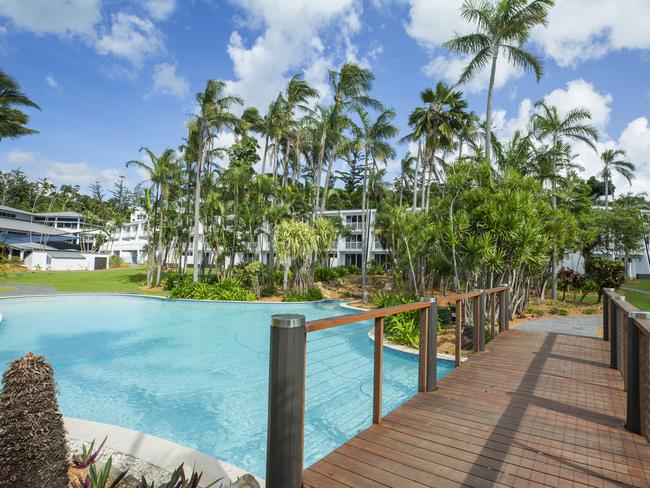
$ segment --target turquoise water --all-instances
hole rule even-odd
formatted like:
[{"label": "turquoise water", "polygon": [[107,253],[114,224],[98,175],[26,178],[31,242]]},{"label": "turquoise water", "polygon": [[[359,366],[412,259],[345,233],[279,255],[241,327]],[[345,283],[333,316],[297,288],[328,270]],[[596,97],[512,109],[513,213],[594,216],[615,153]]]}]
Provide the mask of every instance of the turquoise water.
[{"label": "turquoise water", "polygon": [[[308,320],[349,313],[336,302],[322,302],[314,304],[272,304],[171,301],[134,297],[80,295],[0,300],[0,313],[4,313],[4,321],[0,323],[0,366],[3,371],[9,362],[29,351],[46,356],[53,366],[59,388],[59,405],[64,415],[118,425],[162,437],[211,455],[262,476],[265,471],[270,316],[279,313],[303,313]],[[369,425],[372,415],[373,345],[366,335],[372,324],[365,322],[308,334],[305,436],[305,466],[310,465]],[[385,348],[384,364],[383,409],[388,412],[412,396],[417,390],[417,358]],[[453,366],[453,362],[438,360],[438,376],[444,376]]]}]

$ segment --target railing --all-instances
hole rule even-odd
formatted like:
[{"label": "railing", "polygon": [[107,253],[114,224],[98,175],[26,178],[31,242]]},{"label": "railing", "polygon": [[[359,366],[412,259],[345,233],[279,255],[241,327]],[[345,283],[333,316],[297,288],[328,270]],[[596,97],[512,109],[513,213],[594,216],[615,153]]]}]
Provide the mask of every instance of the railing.
[{"label": "railing", "polygon": [[269,389],[266,477],[266,488],[300,488],[302,483],[304,438],[306,359],[307,334],[367,320],[374,320],[373,399],[372,417],[374,425],[382,422],[382,382],[384,321],[386,317],[405,312],[419,310],[420,330],[418,388],[419,392],[431,392],[437,390],[437,332],[438,304],[455,303],[456,314],[455,329],[455,362],[458,367],[461,363],[462,320],[463,300],[472,300],[474,320],[473,329],[474,351],[485,350],[486,305],[489,297],[492,338],[496,335],[497,297],[499,293],[499,332],[509,329],[510,313],[510,291],[507,284],[500,287],[444,297],[439,302],[434,298],[424,298],[417,302],[305,322],[304,315],[272,315],[270,346]]},{"label": "railing", "polygon": [[633,305],[626,301],[624,296],[617,295],[614,289],[604,289],[603,296],[603,339],[610,342],[610,367],[621,372],[624,380],[627,396],[626,427],[629,431],[645,436],[650,442],[650,312],[643,312]]},{"label": "railing", "polygon": [[362,248],[362,241],[358,241],[348,242],[346,240],[345,245],[345,249],[348,250],[361,250]]}]

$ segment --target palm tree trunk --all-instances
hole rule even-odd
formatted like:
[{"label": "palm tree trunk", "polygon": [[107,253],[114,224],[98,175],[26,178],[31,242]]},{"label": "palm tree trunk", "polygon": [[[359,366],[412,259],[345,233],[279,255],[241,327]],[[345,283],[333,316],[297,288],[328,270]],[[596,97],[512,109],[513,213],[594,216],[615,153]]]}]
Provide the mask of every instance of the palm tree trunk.
[{"label": "palm tree trunk", "polygon": [[418,150],[416,159],[415,166],[413,181],[413,195],[412,212],[415,213],[417,206],[417,196],[418,190],[417,192],[418,173],[419,165],[421,157],[421,140],[418,140]]},{"label": "palm tree trunk", "polygon": [[261,174],[265,174],[266,165],[268,150],[269,138],[269,134],[267,133],[265,137],[265,142],[263,155],[262,164]]},{"label": "palm tree trunk", "polygon": [[[552,289],[551,287],[552,297],[553,300],[557,300],[557,262],[555,254],[555,249],[552,249],[551,259]],[[557,207],[557,199],[555,194],[556,182],[554,177],[551,184],[552,188],[552,208],[554,211]],[[554,167],[553,174],[554,174],[555,169]]]},{"label": "palm tree trunk", "polygon": [[329,158],[328,167],[324,184],[322,199],[321,203],[320,216],[324,213],[326,206],[328,194],[328,190],[329,184],[331,178],[333,167],[333,158]]},{"label": "palm tree trunk", "polygon": [[314,205],[314,213],[316,213],[320,200],[320,185],[321,181],[324,158],[326,137],[327,132],[324,129],[321,137],[317,167],[316,176],[315,174],[316,195]]},{"label": "palm tree trunk", "polygon": [[158,255],[157,272],[156,276],[155,285],[157,288],[160,284],[162,275],[163,257],[163,231],[164,215],[166,203],[166,189],[163,189],[161,193],[161,198],[159,224],[158,247]]},{"label": "palm tree trunk", "polygon": [[362,196],[362,267],[361,271],[362,287],[362,299],[363,303],[367,303],[368,299],[367,284],[367,256],[368,252],[367,231],[368,222],[367,209],[368,175],[368,147],[365,151],[363,185]]},{"label": "palm tree trunk", "polygon": [[496,70],[498,53],[498,48],[495,48],[492,58],[492,62],[487,100],[486,121],[486,159],[491,162],[491,157],[492,143],[491,139],[492,131],[492,112],[493,96]]},{"label": "palm tree trunk", "polygon": [[206,155],[207,145],[207,141],[205,141],[201,150],[197,169],[195,179],[194,210],[193,243],[192,247],[193,251],[193,282],[198,282],[199,276],[199,250],[198,246],[199,242],[200,224],[200,212],[201,180],[201,175]]}]

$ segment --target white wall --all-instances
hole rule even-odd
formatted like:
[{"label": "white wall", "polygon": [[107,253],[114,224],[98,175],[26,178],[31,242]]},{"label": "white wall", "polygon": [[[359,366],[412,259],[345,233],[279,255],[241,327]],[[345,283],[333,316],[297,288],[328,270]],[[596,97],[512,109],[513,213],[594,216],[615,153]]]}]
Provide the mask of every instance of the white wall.
[{"label": "white wall", "polygon": [[30,270],[45,270],[60,271],[83,270],[94,270],[95,261],[95,257],[105,257],[108,259],[109,254],[85,253],[81,253],[83,258],[74,259],[52,258],[48,264],[47,252],[41,251],[34,251],[24,260],[26,267]]}]

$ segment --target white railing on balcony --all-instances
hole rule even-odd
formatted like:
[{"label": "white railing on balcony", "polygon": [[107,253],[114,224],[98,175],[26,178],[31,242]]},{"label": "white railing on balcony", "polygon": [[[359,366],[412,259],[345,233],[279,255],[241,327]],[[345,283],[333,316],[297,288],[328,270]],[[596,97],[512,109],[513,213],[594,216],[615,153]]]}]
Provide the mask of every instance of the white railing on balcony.
[{"label": "white railing on balcony", "polygon": [[361,250],[362,248],[362,242],[346,242],[345,245],[345,249],[348,250]]}]

